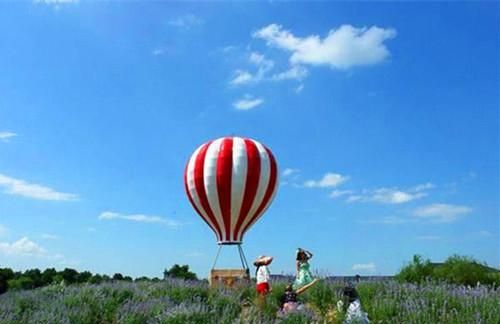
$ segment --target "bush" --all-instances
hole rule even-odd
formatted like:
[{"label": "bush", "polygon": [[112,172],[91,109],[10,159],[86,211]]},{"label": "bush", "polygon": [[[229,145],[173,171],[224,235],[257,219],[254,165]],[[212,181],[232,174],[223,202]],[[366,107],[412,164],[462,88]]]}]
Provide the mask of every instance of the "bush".
[{"label": "bush", "polygon": [[16,290],[23,290],[30,289],[34,288],[35,283],[34,282],[30,277],[22,276],[16,279],[12,279],[8,281],[8,285],[9,289]]},{"label": "bush", "polygon": [[412,262],[404,266],[396,276],[396,279],[401,282],[421,283],[432,276],[433,272],[433,267],[431,263],[428,259],[423,260],[422,256],[418,255],[414,255]]},{"label": "bush", "polygon": [[451,283],[473,286],[479,283],[486,284],[494,284],[494,274],[487,266],[480,263],[476,260],[472,258],[463,256],[453,255],[446,260],[443,264],[436,267],[433,273],[433,278]]},{"label": "bush", "polygon": [[190,271],[188,265],[183,265],[181,266],[177,264],[174,264],[169,270],[165,269],[164,273],[164,277],[177,278],[188,280],[197,280],[197,278],[196,274]]},{"label": "bush", "polygon": [[11,269],[7,268],[1,268],[0,271],[0,294],[1,294],[7,291],[8,287],[8,281],[14,278],[14,273]]},{"label": "bush", "polygon": [[472,286],[477,285],[478,283],[498,286],[500,283],[500,271],[490,268],[486,265],[481,263],[470,257],[455,255],[451,256],[443,264],[433,264],[427,259],[424,260],[421,256],[415,255],[412,262],[403,267],[400,272],[396,275],[396,279],[401,282],[407,282],[420,284],[427,280],[445,281],[443,282]]}]

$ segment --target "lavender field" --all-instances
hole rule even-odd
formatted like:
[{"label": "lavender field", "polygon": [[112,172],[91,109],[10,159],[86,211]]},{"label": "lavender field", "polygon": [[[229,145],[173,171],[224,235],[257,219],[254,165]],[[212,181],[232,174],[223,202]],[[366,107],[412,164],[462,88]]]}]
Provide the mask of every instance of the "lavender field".
[{"label": "lavender field", "polygon": [[[178,323],[342,323],[344,315],[336,309],[336,302],[341,299],[341,290],[344,282],[324,280],[300,298],[306,306],[304,311],[284,317],[278,315],[279,297],[284,289],[285,283],[275,282],[266,304],[257,306],[253,287],[247,287],[236,290],[221,290],[209,289],[205,282],[188,282],[180,280],[169,280],[160,282],[138,282],[134,283],[118,282],[95,285],[88,284],[67,286],[55,285],[28,291],[12,291],[0,296],[0,323]],[[500,323],[500,289],[486,286],[469,287],[445,284],[426,283],[419,286],[411,284],[400,284],[390,280],[375,282],[362,282],[357,286],[364,309],[373,323]]]}]

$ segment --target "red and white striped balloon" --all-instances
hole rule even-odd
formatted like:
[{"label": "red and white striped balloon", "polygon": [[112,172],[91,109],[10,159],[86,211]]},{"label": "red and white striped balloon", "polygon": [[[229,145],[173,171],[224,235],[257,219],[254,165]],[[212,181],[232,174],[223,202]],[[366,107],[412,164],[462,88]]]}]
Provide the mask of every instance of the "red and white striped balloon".
[{"label": "red and white striped balloon", "polygon": [[278,186],[278,170],[275,158],[270,150],[260,143],[252,139],[236,137],[224,137],[205,143],[195,150],[187,164],[184,176],[185,188],[190,201],[196,211],[215,233],[219,244],[230,244],[241,243],[245,233],[261,216],[272,202]]}]

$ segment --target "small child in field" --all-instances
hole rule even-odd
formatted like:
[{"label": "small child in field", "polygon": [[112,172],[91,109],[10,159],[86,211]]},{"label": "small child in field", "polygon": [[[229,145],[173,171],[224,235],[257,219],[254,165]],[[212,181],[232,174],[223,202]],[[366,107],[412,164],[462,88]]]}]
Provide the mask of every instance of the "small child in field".
[{"label": "small child in field", "polygon": [[298,296],[303,293],[313,285],[307,285],[295,290],[292,284],[288,284],[285,290],[284,294],[280,297],[280,304],[281,314],[285,314],[296,311],[300,311],[304,309],[304,305],[301,304],[298,300]]},{"label": "small child in field", "polygon": [[346,317],[343,324],[357,323],[364,324],[369,324],[370,322],[368,318],[367,313],[363,312],[360,301],[358,293],[350,282],[343,290],[343,302],[341,302],[340,306],[343,306],[344,310],[346,313]]},{"label": "small child in field", "polygon": [[297,299],[298,295],[293,289],[293,285],[288,285],[285,290],[284,294],[281,296],[280,301],[281,311],[285,314],[291,312],[296,311],[298,307],[298,303]]},{"label": "small child in field", "polygon": [[270,283],[269,284],[270,278],[270,272],[268,266],[273,260],[273,258],[269,256],[261,256],[254,261],[254,266],[256,266],[256,291],[260,296],[264,296],[268,294],[271,290]]}]

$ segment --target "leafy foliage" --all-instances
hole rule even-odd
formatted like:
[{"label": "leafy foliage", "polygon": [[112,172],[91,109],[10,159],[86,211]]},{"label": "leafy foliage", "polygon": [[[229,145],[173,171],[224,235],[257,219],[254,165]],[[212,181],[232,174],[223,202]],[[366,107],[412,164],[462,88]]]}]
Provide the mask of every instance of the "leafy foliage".
[{"label": "leafy foliage", "polygon": [[444,281],[450,283],[460,284],[473,286],[479,283],[500,286],[500,275],[498,270],[492,269],[472,258],[464,256],[454,255],[450,257],[442,264],[433,264],[427,259],[424,260],[421,256],[415,255],[410,263],[403,267],[395,278],[401,282],[419,283],[420,284],[428,280]]},{"label": "leafy foliage", "polygon": [[403,267],[400,271],[396,276],[397,280],[404,282],[421,283],[423,282],[432,276],[433,268],[431,261],[427,259],[423,260],[422,256],[418,255],[414,255],[412,262]]},{"label": "leafy foliage", "polygon": [[164,277],[177,278],[188,280],[197,280],[197,275],[189,270],[189,265],[182,265],[174,264],[169,270],[165,269],[164,273]]}]

